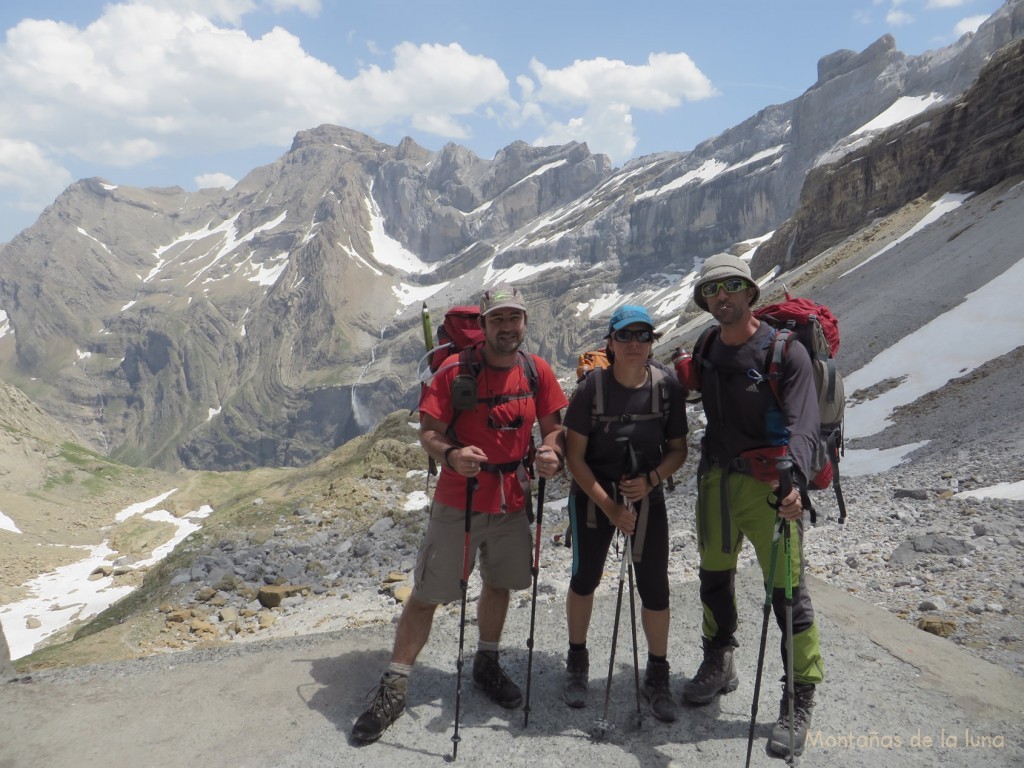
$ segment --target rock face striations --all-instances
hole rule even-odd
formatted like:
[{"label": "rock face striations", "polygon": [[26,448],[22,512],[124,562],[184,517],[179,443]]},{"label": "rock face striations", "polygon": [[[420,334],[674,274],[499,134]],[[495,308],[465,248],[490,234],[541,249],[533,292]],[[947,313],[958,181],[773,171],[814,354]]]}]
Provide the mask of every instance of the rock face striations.
[{"label": "rock face striations", "polygon": [[[92,178],[74,183],[26,230],[0,249],[0,304],[11,333],[0,333],[0,378],[24,390],[46,413],[74,430],[79,441],[106,455],[141,467],[229,469],[305,464],[371,427],[381,416],[415,404],[417,359],[424,353],[418,313],[424,299],[438,317],[448,304],[472,302],[482,286],[502,277],[520,282],[531,302],[528,347],[567,369],[580,349],[596,342],[612,303],[634,296],[653,307],[660,323],[678,314],[688,275],[706,256],[774,235],[758,252],[755,268],[803,260],[873,212],[929,191],[979,186],[1015,170],[1020,159],[1019,44],[1001,53],[970,92],[957,101],[995,51],[1023,37],[1024,1],[1011,0],[979,28],[950,47],[909,58],[885,35],[862,52],[840,51],[820,59],[817,82],[795,100],[770,107],[691,150],[639,157],[619,169],[581,143],[539,148],[515,141],[488,161],[453,143],[433,152],[407,139],[392,147],[353,130],[327,125],[301,132],[280,160],[252,172],[230,190],[135,189]],[[881,135],[866,128],[902,98],[933,106]]]},{"label": "rock face striations", "polygon": [[775,264],[789,269],[846,238],[871,218],[884,216],[925,194],[936,198],[947,192],[971,192],[988,189],[1007,179],[1024,174],[1024,41],[1018,40],[998,51],[974,84],[960,99],[884,131],[875,141],[842,157],[838,162],[817,167],[808,174],[798,210],[755,255],[753,269],[759,275]]}]

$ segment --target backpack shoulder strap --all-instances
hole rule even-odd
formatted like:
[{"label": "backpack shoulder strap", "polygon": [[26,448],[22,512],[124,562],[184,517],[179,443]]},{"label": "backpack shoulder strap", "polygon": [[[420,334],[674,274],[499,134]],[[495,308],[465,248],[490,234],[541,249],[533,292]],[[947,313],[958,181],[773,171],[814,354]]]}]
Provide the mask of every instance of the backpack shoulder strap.
[{"label": "backpack shoulder strap", "polygon": [[774,396],[780,407],[783,407],[782,384],[784,360],[790,343],[796,338],[796,334],[791,330],[784,328],[774,331],[766,356],[764,368],[766,377]]},{"label": "backpack shoulder strap", "polygon": [[[458,371],[457,376],[465,375],[469,375],[475,380],[477,379],[481,368],[481,362],[478,354],[474,360],[475,347],[468,347],[461,350],[458,354]],[[454,408],[452,418],[447,427],[445,434],[448,439],[455,445],[461,446],[462,444],[457,435],[455,428],[456,423],[462,411]],[[452,383],[454,385],[454,377]]]},{"label": "backpack shoulder strap", "polygon": [[648,364],[648,368],[651,379],[651,412],[658,415],[667,422],[671,403],[668,390],[668,372],[660,366]]},{"label": "backpack shoulder strap", "polygon": [[601,367],[596,367],[587,374],[587,378],[593,377],[595,390],[594,397],[592,403],[592,416],[594,420],[600,421],[605,415],[605,386],[604,373],[605,369]]},{"label": "backpack shoulder strap", "polygon": [[529,388],[536,401],[536,396],[539,390],[539,373],[534,356],[530,353],[519,350],[519,358],[528,382]]},{"label": "backpack shoulder strap", "polygon": [[718,336],[720,328],[716,324],[704,330],[699,336],[694,346],[692,356],[698,365],[698,377],[701,369],[705,368],[714,371],[714,366],[709,360],[707,354],[711,344]]},{"label": "backpack shoulder strap", "polygon": [[477,348],[475,346],[465,348],[459,352],[459,373],[472,375],[475,379],[478,377],[482,364],[479,354],[475,354]]},{"label": "backpack shoulder strap", "polygon": [[587,378],[595,377],[595,391],[592,407],[592,421],[625,423],[635,421],[643,421],[659,419],[667,423],[670,407],[670,398],[668,392],[668,380],[669,372],[659,366],[647,364],[651,382],[651,409],[649,413],[635,414],[626,413],[616,416],[608,416],[605,412],[605,402],[609,395],[605,390],[608,386],[607,369],[597,367],[587,374]]}]

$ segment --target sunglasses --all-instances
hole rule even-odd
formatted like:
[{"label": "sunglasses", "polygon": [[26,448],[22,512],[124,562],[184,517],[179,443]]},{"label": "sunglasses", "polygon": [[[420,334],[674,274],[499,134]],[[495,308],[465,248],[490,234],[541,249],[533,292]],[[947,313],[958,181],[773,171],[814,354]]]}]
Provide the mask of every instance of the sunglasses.
[{"label": "sunglasses", "polygon": [[500,431],[516,431],[523,427],[524,423],[524,420],[522,415],[517,416],[510,422],[506,424],[498,424],[495,420],[492,414],[488,414],[487,423],[487,427]]},{"label": "sunglasses", "polygon": [[615,331],[611,334],[611,338],[615,341],[623,343],[628,343],[635,340],[641,343],[651,343],[654,339],[654,332],[650,330],[633,330],[621,329]]},{"label": "sunglasses", "polygon": [[750,287],[748,282],[742,278],[735,277],[720,281],[706,283],[701,286],[700,292],[703,297],[708,298],[715,296],[722,288],[728,293],[738,293]]}]

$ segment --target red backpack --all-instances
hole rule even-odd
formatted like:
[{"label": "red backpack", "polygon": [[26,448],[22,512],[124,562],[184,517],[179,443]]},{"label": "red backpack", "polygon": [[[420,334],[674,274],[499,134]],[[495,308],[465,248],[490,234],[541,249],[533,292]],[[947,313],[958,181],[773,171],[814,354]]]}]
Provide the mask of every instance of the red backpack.
[{"label": "red backpack", "polygon": [[477,345],[484,341],[484,332],[480,325],[480,315],[478,306],[454,306],[446,312],[442,323],[437,330],[437,345],[430,350],[429,371],[435,374],[448,356]]}]

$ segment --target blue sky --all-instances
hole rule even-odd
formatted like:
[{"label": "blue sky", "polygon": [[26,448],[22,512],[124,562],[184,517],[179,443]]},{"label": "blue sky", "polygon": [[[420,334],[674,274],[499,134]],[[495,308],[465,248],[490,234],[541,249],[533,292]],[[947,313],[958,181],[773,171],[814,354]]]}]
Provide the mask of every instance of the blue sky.
[{"label": "blue sky", "polygon": [[407,135],[431,150],[456,141],[486,158],[516,139],[542,145],[582,140],[620,165],[631,158],[663,150],[688,150],[771,104],[792,100],[815,82],[818,58],[841,48],[861,50],[888,31],[902,52],[913,54],[948,45],[1000,8],[1002,0],[661,0],[488,3],[484,0],[370,0],[140,0],[131,3],[90,0],[5,0],[0,15],[0,243],[26,227],[74,180],[93,176],[135,186],[229,186],[257,166],[271,162],[287,150],[295,133],[323,123],[345,124],[393,145]]}]

